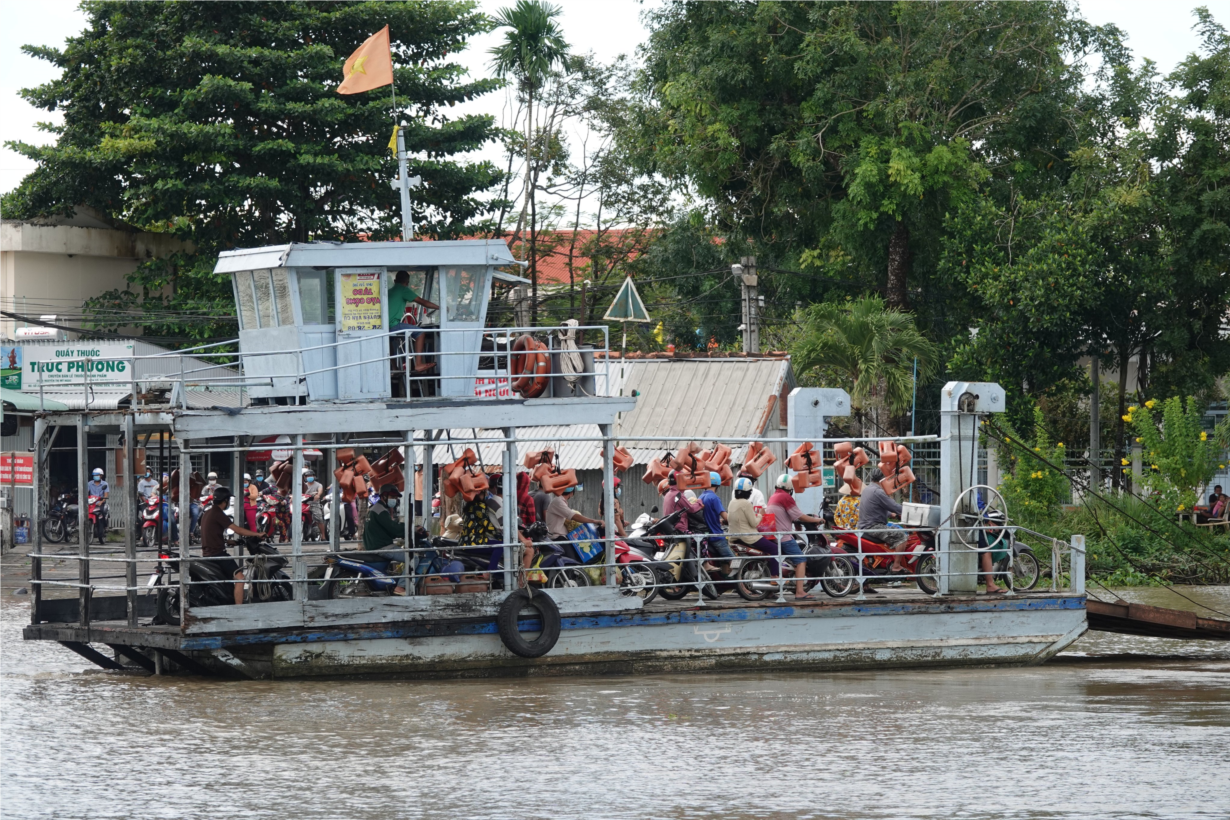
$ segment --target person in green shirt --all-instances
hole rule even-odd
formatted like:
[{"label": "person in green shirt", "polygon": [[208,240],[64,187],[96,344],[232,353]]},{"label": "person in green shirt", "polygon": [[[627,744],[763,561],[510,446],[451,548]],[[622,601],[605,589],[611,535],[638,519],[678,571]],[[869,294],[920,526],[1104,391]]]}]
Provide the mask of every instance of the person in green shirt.
[{"label": "person in green shirt", "polygon": [[[362,537],[362,548],[367,551],[380,551],[394,545],[394,539],[404,537],[404,525],[393,516],[402,495],[393,484],[385,484],[380,489],[378,501],[370,506]],[[404,554],[388,553],[390,560],[406,561],[408,556]],[[395,595],[406,595],[405,588],[399,585],[394,590]]]},{"label": "person in green shirt", "polygon": [[416,356],[414,371],[419,372],[427,370],[433,365],[425,361],[424,355],[426,338],[421,330],[416,329],[416,325],[404,321],[406,309],[411,304],[417,304],[432,310],[438,310],[439,306],[419,296],[409,285],[408,271],[400,270],[395,273],[394,285],[388,290],[388,300],[389,310],[388,323],[391,331],[412,330],[411,337],[414,341]]}]

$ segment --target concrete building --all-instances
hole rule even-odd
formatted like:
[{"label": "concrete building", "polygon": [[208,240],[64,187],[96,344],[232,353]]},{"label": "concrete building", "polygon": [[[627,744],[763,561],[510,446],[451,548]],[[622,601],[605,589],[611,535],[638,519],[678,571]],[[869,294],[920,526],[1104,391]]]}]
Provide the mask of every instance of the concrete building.
[{"label": "concrete building", "polygon": [[[0,224],[0,310],[30,316],[66,314],[73,317],[67,324],[75,326],[84,301],[113,289],[125,289],[127,276],[144,260],[192,250],[192,245],[168,235],[141,231],[113,220],[90,208],[79,205],[74,216],[27,220],[3,220]],[[0,337],[12,339],[23,323],[7,316],[0,316]]]}]

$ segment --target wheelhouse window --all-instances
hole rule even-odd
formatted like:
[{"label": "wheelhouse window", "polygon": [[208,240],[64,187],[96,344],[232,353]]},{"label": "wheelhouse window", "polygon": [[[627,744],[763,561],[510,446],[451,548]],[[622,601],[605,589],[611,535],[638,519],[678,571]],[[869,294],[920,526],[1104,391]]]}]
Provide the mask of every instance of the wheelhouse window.
[{"label": "wheelhouse window", "polygon": [[330,323],[328,304],[328,297],[329,293],[326,287],[326,276],[325,271],[306,270],[301,269],[298,273],[298,278],[300,302],[304,325],[322,325]]},{"label": "wheelhouse window", "polygon": [[278,326],[291,326],[295,325],[292,299],[288,273],[285,269],[275,269],[271,271]]},{"label": "wheelhouse window", "polygon": [[271,328],[276,327],[276,320],[272,284],[269,270],[265,269],[251,272],[255,294],[256,310],[260,328]]},{"label": "wheelhouse window", "polygon": [[234,287],[241,330],[249,330],[258,328],[252,281],[252,271],[241,271],[234,274]]},{"label": "wheelhouse window", "polygon": [[445,280],[446,310],[448,322],[479,322],[483,299],[482,286],[486,280],[486,268],[481,266],[458,266],[442,269],[442,275]]}]

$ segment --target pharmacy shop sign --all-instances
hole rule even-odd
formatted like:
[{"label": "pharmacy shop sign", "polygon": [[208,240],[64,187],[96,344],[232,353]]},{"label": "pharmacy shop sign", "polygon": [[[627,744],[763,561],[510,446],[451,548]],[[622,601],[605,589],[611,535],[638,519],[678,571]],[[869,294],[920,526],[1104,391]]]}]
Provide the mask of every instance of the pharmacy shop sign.
[{"label": "pharmacy shop sign", "polygon": [[81,388],[84,381],[92,385],[125,385],[130,383],[133,345],[120,343],[90,343],[92,344],[34,345],[24,345],[21,388],[23,392],[38,392],[41,387]]}]

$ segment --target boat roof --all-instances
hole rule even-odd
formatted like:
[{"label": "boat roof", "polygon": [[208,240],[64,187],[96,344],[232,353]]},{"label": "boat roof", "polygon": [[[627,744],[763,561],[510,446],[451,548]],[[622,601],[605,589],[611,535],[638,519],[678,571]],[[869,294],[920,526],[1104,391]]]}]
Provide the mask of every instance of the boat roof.
[{"label": "boat roof", "polygon": [[[361,242],[351,243],[329,242],[296,243],[225,251],[220,254],[214,272],[218,274],[229,274],[243,271],[285,267],[298,268],[375,267],[433,267],[451,265],[492,266],[514,266],[519,264],[503,241],[496,239],[470,239],[464,240],[395,242]],[[509,274],[497,273],[497,278],[507,281],[529,281]]]}]

